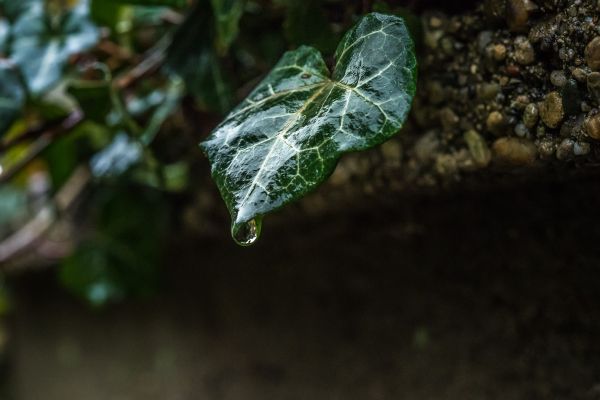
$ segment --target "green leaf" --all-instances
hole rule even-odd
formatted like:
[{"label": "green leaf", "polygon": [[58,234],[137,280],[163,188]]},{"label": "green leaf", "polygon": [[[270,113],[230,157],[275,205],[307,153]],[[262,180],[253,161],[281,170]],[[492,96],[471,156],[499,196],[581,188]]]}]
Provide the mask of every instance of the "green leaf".
[{"label": "green leaf", "polygon": [[215,17],[216,25],[217,39],[216,46],[220,54],[226,54],[230,46],[237,36],[239,31],[239,22],[243,13],[246,0],[211,0],[213,11]]},{"label": "green leaf", "polygon": [[6,54],[10,32],[10,26],[8,22],[5,18],[0,18],[0,55],[4,56]]},{"label": "green leaf", "polygon": [[95,177],[104,177],[119,176],[128,171],[131,167],[140,162],[143,154],[143,149],[139,142],[131,139],[127,134],[120,132],[115,137],[111,144],[95,155],[90,161],[91,171]]},{"label": "green leaf", "polygon": [[79,103],[79,107],[84,111],[86,118],[98,123],[105,123],[107,116],[112,109],[113,105],[113,96],[111,84],[111,72],[105,64],[95,63],[87,67],[85,71],[87,74],[95,73],[94,79],[80,77],[70,80],[66,91]]},{"label": "green leaf", "polygon": [[82,1],[79,5],[59,16],[54,16],[46,13],[42,2],[31,2],[29,6],[24,8],[12,27],[12,34],[11,59],[20,67],[30,92],[36,96],[46,91],[60,81],[64,68],[67,64],[69,57],[93,47],[99,39],[99,32],[95,25],[88,19],[89,13],[87,1]]},{"label": "green leaf", "polygon": [[5,61],[0,61],[0,136],[6,132],[15,121],[20,114],[25,102],[25,93],[20,81],[18,74],[14,67]]},{"label": "green leaf", "polygon": [[177,29],[167,53],[166,67],[167,71],[180,77],[185,82],[187,91],[196,97],[203,108],[225,112],[231,110],[231,89],[224,76],[224,72],[214,48],[211,33],[211,15],[207,12],[205,7],[201,7],[203,2],[199,2],[195,9],[188,15],[186,19]]},{"label": "green leaf", "polygon": [[333,171],[338,160],[343,153],[367,149],[383,142],[396,133],[404,123],[410,108],[416,85],[416,62],[413,43],[402,18],[374,13],[362,18],[357,25],[346,34],[337,48],[335,68],[331,75],[319,51],[310,47],[303,47],[285,54],[276,66],[243,103],[233,110],[201,146],[211,162],[213,176],[232,216],[232,233],[240,244],[252,244],[260,230],[260,222],[263,215],[300,198],[323,182]]}]

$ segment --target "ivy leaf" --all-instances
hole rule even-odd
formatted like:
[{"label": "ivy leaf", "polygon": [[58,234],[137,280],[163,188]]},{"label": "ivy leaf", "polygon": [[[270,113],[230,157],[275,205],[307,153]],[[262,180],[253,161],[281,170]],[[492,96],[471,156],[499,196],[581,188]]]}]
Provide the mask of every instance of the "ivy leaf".
[{"label": "ivy leaf", "polygon": [[216,23],[217,40],[216,45],[220,54],[226,54],[230,46],[237,36],[239,29],[239,22],[243,13],[245,4],[245,0],[211,0]]},{"label": "ivy leaf", "polygon": [[211,25],[211,16],[201,0],[174,33],[172,43],[167,52],[166,71],[178,76],[185,82],[187,91],[196,97],[204,108],[226,112],[231,109],[231,89],[224,77],[224,73],[213,45],[210,33]]},{"label": "ivy leaf", "polygon": [[0,61],[0,136],[6,132],[14,122],[20,114],[25,102],[25,93],[20,81],[18,74],[13,65],[5,61]]},{"label": "ivy leaf", "polygon": [[405,121],[415,92],[416,80],[416,63],[413,44],[403,20],[398,17],[374,13],[362,18],[357,25],[344,36],[335,53],[336,65],[331,74],[317,49],[304,46],[286,53],[276,66],[243,103],[236,107],[201,146],[211,162],[213,176],[232,216],[232,234],[239,244],[250,244],[259,236],[261,216],[300,198],[323,182],[333,171],[338,160],[343,153],[367,149],[383,142],[396,133]]},{"label": "ivy leaf", "polygon": [[77,54],[94,46],[99,38],[99,32],[95,25],[88,19],[89,13],[87,1],[82,1],[79,5],[65,12],[57,18],[46,13],[42,2],[30,2],[29,6],[21,13],[14,23],[12,31],[12,51],[10,55],[13,61],[20,67],[30,92],[35,95],[39,95],[51,88],[61,79],[63,70],[67,63],[70,56]]}]

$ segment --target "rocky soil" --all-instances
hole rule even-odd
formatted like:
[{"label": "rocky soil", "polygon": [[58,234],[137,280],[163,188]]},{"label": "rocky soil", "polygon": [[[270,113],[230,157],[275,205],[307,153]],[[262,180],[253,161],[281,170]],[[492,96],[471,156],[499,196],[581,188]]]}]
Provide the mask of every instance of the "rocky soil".
[{"label": "rocky soil", "polygon": [[367,155],[359,154],[346,157],[340,164],[331,181],[312,200],[307,208],[314,209],[315,204],[328,202],[330,198],[350,198],[350,194],[366,194],[414,191],[420,188],[440,188],[456,182],[467,182],[461,188],[477,182],[492,186],[522,179],[551,179],[594,170],[600,158],[600,4],[595,0],[553,1],[515,0],[488,0],[455,15],[447,15],[440,12],[426,12],[422,18],[424,31],[418,43],[420,55],[420,84],[410,120],[399,136]]}]

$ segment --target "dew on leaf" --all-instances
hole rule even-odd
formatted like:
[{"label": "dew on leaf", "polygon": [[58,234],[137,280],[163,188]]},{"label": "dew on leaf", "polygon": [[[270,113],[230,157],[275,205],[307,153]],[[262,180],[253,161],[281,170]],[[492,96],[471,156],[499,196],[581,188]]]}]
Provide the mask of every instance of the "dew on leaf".
[{"label": "dew on leaf", "polygon": [[249,246],[255,243],[260,236],[262,224],[262,219],[256,218],[249,221],[241,223],[234,223],[232,226],[231,234],[236,243],[242,246]]}]

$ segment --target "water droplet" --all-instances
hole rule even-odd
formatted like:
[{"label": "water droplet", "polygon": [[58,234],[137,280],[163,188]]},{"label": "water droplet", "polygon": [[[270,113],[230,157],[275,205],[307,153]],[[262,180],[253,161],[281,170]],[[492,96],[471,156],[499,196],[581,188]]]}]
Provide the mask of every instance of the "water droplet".
[{"label": "water droplet", "polygon": [[307,79],[311,77],[311,74],[305,73],[301,75],[302,80],[303,79]]},{"label": "water droplet", "polygon": [[236,243],[242,246],[249,246],[255,243],[255,241],[259,238],[261,231],[262,223],[261,219],[256,218],[246,222],[242,223],[236,223],[232,225],[232,236]]}]

